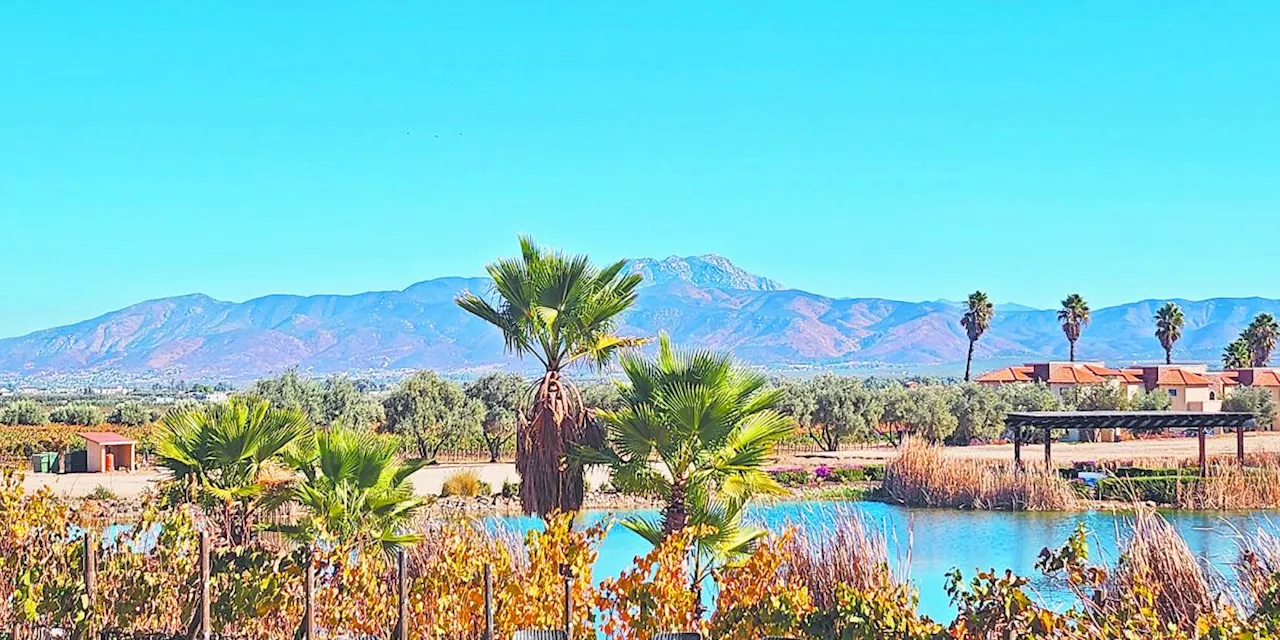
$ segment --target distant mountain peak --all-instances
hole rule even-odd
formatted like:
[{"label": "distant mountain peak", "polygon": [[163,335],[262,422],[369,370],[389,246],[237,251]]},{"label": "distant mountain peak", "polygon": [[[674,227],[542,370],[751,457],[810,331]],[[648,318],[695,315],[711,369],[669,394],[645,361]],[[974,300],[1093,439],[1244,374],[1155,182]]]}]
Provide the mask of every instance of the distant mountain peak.
[{"label": "distant mountain peak", "polygon": [[674,255],[663,259],[641,258],[629,260],[629,271],[643,275],[645,286],[660,285],[675,281],[688,283],[696,286],[722,289],[756,291],[773,291],[786,289],[782,284],[774,280],[753,274],[739,267],[726,258],[716,254],[705,254],[700,256],[679,257]]}]

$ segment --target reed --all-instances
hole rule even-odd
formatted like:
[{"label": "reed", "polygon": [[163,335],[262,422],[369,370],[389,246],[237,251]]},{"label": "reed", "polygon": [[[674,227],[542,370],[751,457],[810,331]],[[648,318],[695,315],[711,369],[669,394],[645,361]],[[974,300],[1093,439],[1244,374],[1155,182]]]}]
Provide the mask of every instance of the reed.
[{"label": "reed", "polygon": [[846,585],[863,592],[880,590],[901,584],[891,569],[888,544],[884,533],[871,527],[857,514],[842,509],[820,530],[813,527],[795,527],[781,550],[783,555],[782,571],[785,577],[806,587],[818,610],[834,610],[837,606],[837,586]]},{"label": "reed", "polygon": [[1206,476],[1179,489],[1176,504],[1179,508],[1209,510],[1237,510],[1280,507],[1280,463],[1269,457],[1257,457],[1255,465],[1246,460],[1246,467],[1242,468],[1234,462],[1216,462],[1210,465]]},{"label": "reed", "polygon": [[1222,586],[1201,565],[1177,530],[1153,510],[1140,509],[1135,517],[1131,536],[1123,550],[1111,579],[1107,585],[1104,610],[1115,616],[1123,616],[1149,597],[1160,620],[1172,623],[1182,629],[1194,629],[1198,618],[1218,612],[1222,608],[1218,595]]},{"label": "reed", "polygon": [[1280,537],[1259,528],[1253,534],[1242,534],[1237,540],[1239,554],[1234,566],[1240,593],[1253,611],[1275,611],[1280,602]]},{"label": "reed", "polygon": [[912,506],[947,507],[965,509],[1046,511],[1075,509],[1079,503],[1077,495],[1068,482],[1060,477],[1056,471],[1033,465],[1020,470],[1009,463],[946,457],[943,447],[908,438],[900,448],[900,454],[886,465],[882,494],[890,501]]}]

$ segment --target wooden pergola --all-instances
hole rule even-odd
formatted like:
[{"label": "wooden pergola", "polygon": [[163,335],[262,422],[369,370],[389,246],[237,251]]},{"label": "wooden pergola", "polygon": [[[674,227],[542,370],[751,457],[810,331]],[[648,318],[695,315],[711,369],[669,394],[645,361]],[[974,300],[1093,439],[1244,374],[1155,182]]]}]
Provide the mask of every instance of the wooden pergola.
[{"label": "wooden pergola", "polygon": [[1056,429],[1073,430],[1119,428],[1140,431],[1150,431],[1166,429],[1196,429],[1198,439],[1200,472],[1203,476],[1208,469],[1205,440],[1205,430],[1215,428],[1235,428],[1237,444],[1236,458],[1240,465],[1244,465],[1244,429],[1253,424],[1254,414],[1246,412],[1184,412],[1162,411],[1054,411],[1050,412],[1016,412],[1007,414],[1006,424],[1013,432],[1015,464],[1022,465],[1021,450],[1024,429],[1030,428],[1043,430],[1045,466],[1052,468],[1052,440],[1050,430]]}]

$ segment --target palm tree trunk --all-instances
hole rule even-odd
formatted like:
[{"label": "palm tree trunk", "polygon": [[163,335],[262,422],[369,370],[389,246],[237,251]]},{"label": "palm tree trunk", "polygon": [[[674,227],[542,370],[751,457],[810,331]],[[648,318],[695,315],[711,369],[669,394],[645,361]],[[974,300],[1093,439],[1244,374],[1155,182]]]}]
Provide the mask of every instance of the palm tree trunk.
[{"label": "palm tree trunk", "polygon": [[552,370],[545,373],[529,415],[522,420],[517,438],[517,471],[521,478],[520,496],[524,513],[545,516],[553,511],[576,511],[581,507],[584,491],[582,467],[569,460],[567,455],[575,444],[580,443],[584,437],[583,413],[576,395],[562,383],[559,371]]},{"label": "palm tree trunk", "polygon": [[1075,340],[1069,340],[1069,361],[1074,363],[1075,359]]},{"label": "palm tree trunk", "polygon": [[684,480],[673,480],[671,487],[671,493],[667,504],[663,510],[663,526],[664,536],[668,537],[684,529],[687,525],[688,518],[687,489]]},{"label": "palm tree trunk", "polygon": [[1172,364],[1171,359],[1171,348],[1166,348],[1166,362],[1167,366]]},{"label": "palm tree trunk", "polygon": [[964,382],[969,382],[971,378],[971,366],[975,345],[975,341],[971,339],[968,345],[968,351],[966,363],[966,367],[964,377]]}]

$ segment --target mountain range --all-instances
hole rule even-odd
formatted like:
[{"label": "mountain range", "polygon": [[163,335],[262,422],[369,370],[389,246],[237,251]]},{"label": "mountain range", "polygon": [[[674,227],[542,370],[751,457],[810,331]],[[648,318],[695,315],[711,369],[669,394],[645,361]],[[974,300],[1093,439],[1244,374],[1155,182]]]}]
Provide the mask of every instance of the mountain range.
[{"label": "mountain range", "polygon": [[[180,376],[190,379],[247,380],[295,367],[312,374],[427,368],[460,374],[514,365],[497,330],[459,309],[453,299],[461,291],[488,292],[487,278],[445,277],[420,282],[400,291],[382,291],[348,295],[272,295],[236,303],[197,294],[146,301],[78,323],[0,340],[0,373],[29,376],[100,372]],[[951,301],[911,302],[874,298],[835,298],[791,288],[746,271],[719,255],[694,257],[631,260],[628,268],[646,277],[636,305],[622,317],[622,334],[652,336],[664,330],[680,345],[728,350],[742,360],[772,369],[890,365],[900,369],[963,365],[968,340],[959,322],[963,303]],[[1166,300],[1144,300],[1096,310],[1077,345],[1079,357],[1123,364],[1161,359],[1164,355],[1153,335],[1152,314]],[[1065,358],[1067,346],[1054,312],[1010,303],[999,305],[990,329],[977,345],[976,360],[992,362]],[[1216,362],[1222,349],[1259,311],[1280,314],[1280,300],[1260,298],[1217,298],[1197,301],[1179,300],[1187,323],[1173,355],[1179,360]]]}]

